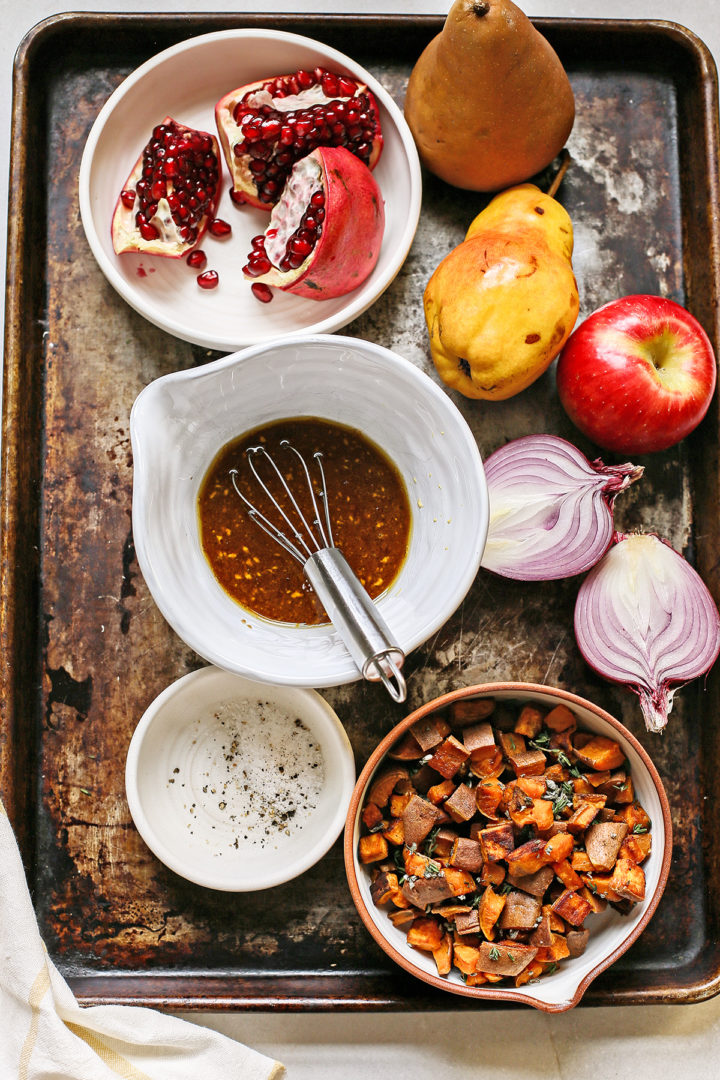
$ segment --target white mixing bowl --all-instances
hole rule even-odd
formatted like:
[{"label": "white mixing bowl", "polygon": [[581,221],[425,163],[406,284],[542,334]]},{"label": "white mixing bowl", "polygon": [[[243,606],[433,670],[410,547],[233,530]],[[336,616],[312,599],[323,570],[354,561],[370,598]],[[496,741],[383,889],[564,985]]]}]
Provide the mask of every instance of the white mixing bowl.
[{"label": "white mixing bowl", "polygon": [[218,584],[201,549],[196,506],[199,487],[216,454],[226,443],[263,424],[287,417],[314,416],[355,427],[378,445],[397,466],[407,486],[412,515],[408,555],[395,582],[375,603],[402,649],[408,653],[435,633],[459,605],[477,574],[488,528],[488,497],[480,454],[469,427],[446,393],[410,362],[375,344],[343,336],[294,336],[251,348],[201,367],[164,376],[142,390],[131,411],[131,432],[134,461],[133,530],[139,565],[158,607],[179,636],[200,655],[220,667],[265,682],[314,687],[338,685],[356,680],[360,674],[332,626],[293,626],[255,616],[231,599]]}]

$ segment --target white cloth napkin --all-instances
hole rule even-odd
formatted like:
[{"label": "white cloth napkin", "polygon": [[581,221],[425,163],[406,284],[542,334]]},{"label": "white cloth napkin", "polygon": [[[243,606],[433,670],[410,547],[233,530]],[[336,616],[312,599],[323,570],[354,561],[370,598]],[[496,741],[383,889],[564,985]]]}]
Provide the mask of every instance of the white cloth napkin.
[{"label": "white cloth napkin", "polygon": [[17,844],[4,807],[0,801],[0,1079],[7,1080],[167,1080],[279,1080],[284,1074],[284,1066],[218,1033],[148,1008],[129,1006],[80,1007],[70,989],[50,959],[41,940]]}]

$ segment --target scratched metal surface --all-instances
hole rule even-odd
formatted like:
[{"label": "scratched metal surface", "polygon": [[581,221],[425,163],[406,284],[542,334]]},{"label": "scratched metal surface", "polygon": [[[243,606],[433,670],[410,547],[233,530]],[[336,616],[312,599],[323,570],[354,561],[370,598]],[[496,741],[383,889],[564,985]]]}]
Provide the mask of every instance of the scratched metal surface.
[{"label": "scratched metal surface", "polygon": [[[23,88],[40,81],[29,107],[30,122],[45,128],[48,151],[42,206],[20,191],[14,196],[44,246],[43,289],[27,289],[22,314],[37,326],[35,373],[10,377],[34,380],[27,418],[8,424],[9,452],[19,456],[24,432],[37,452],[36,467],[17,488],[18,502],[39,507],[33,534],[40,554],[30,594],[37,608],[33,631],[23,639],[12,568],[6,570],[5,624],[14,628],[10,653],[34,649],[36,679],[25,679],[6,712],[4,788],[20,788],[20,767],[30,767],[33,779],[14,800],[41,930],[51,954],[85,1001],[131,1000],[210,1007],[465,1007],[429,990],[389,965],[356,918],[345,880],[339,841],[319,865],[288,886],[235,897],[204,890],[179,879],[152,856],[133,827],[124,796],[123,766],[130,735],[145,707],[169,683],[202,663],[161,619],[137,567],[131,529],[132,462],[128,428],[129,407],[145,383],[167,372],[204,362],[216,355],[180,342],[147,323],[117,297],[92,259],[81,227],[75,192],[80,155],[93,118],[114,87],[145,57],[178,38],[253,20],[129,17],[91,16],[58,24],[27,53],[18,74]],[[688,236],[694,215],[707,212],[705,161],[681,146],[679,116],[702,122],[700,83],[693,47],[660,30],[639,40],[636,30],[559,21],[546,25],[570,73],[577,100],[577,120],[569,145],[573,162],[559,194],[575,224],[575,265],[583,316],[618,294],[648,291],[688,303],[715,334],[714,296],[702,290],[701,244]],[[720,969],[712,949],[718,905],[703,898],[717,874],[717,838],[701,837],[705,798],[711,782],[700,761],[718,758],[701,725],[717,697],[696,685],[679,694],[669,728],[662,738],[646,736],[634,699],[594,678],[580,658],[570,629],[577,581],[522,585],[481,572],[461,608],[436,636],[407,660],[410,708],[460,684],[513,679],[559,685],[592,698],[622,719],[652,753],[667,787],[676,826],[674,860],[666,896],[644,936],[586,995],[590,1003],[686,1000],[704,995]],[[715,492],[717,417],[713,415],[696,441],[644,461],[647,476],[617,503],[619,528],[648,527],[699,559],[716,591],[715,520],[704,508]],[[422,315],[423,287],[436,264],[459,240],[484,201],[426,176],[421,224],[407,262],[388,292],[345,332],[393,348],[434,377]],[[368,19],[360,52],[355,19],[276,17],[273,23],[323,38],[358,57],[401,102],[412,60],[439,25],[438,20]],[[508,438],[540,430],[559,433],[596,455],[572,428],[558,404],[551,370],[528,391],[505,403],[471,402],[453,394],[486,456]],[[356,684],[323,692],[347,727],[360,768],[375,743],[408,709],[390,704],[378,689]],[[17,365],[23,338],[12,322],[8,342]],[[17,529],[16,507],[5,505],[8,525]],[[635,64],[638,40],[645,43],[642,65]]]}]

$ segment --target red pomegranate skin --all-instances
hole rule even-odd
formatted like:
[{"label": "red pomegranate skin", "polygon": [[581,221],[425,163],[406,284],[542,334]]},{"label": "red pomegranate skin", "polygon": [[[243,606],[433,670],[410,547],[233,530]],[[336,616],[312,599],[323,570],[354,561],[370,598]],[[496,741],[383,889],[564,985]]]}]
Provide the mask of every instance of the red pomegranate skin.
[{"label": "red pomegranate skin", "polygon": [[321,235],[306,263],[297,270],[283,271],[275,269],[255,279],[308,299],[323,300],[345,295],[361,285],[374,269],[380,253],[385,223],[384,203],[380,189],[371,172],[358,158],[342,147],[319,147],[310,155],[320,163],[326,211]]}]

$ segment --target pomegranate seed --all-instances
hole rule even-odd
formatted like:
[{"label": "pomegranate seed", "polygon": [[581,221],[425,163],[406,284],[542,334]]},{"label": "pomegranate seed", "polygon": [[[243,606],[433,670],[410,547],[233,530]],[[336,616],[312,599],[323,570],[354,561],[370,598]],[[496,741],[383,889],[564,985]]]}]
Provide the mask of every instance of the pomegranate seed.
[{"label": "pomegranate seed", "polygon": [[201,269],[205,266],[207,259],[205,252],[200,249],[195,249],[188,254],[186,260],[189,267],[196,269]]},{"label": "pomegranate seed", "polygon": [[323,191],[317,191],[311,196],[310,203],[314,207],[324,207],[325,201],[325,196]]},{"label": "pomegranate seed", "polygon": [[303,259],[311,253],[313,246],[308,240],[298,237],[290,239],[288,246],[289,252]]},{"label": "pomegranate seed", "polygon": [[314,85],[316,81],[312,73],[301,69],[296,74],[296,78],[299,85],[304,89],[308,89]]},{"label": "pomegranate seed", "polygon": [[221,237],[229,235],[232,231],[231,225],[227,222],[216,217],[215,219],[211,220],[208,227],[210,233],[217,237]]},{"label": "pomegranate seed", "polygon": [[234,188],[230,192],[230,196],[233,203],[237,206],[241,206],[246,203],[246,199],[244,194],[240,191]]},{"label": "pomegranate seed", "polygon": [[357,89],[357,84],[352,80],[346,77],[341,76],[338,81],[338,92],[344,96],[350,96],[354,95]]},{"label": "pomegranate seed", "polygon": [[283,125],[278,119],[268,119],[263,122],[261,130],[264,139],[275,140],[281,133]]},{"label": "pomegranate seed", "polygon": [[260,301],[264,303],[268,303],[274,298],[271,289],[267,284],[255,282],[251,286],[251,290],[254,296]]},{"label": "pomegranate seed", "polygon": [[243,271],[252,277],[259,277],[269,272],[271,268],[270,260],[263,254],[258,251],[257,256],[254,251],[248,259],[248,262]]},{"label": "pomegranate seed", "polygon": [[132,210],[136,197],[136,192],[131,189],[124,189],[121,193],[120,197],[125,207]]},{"label": "pomegranate seed", "polygon": [[157,229],[153,225],[148,222],[143,222],[138,228],[143,239],[150,241],[158,239],[160,235]]},{"label": "pomegranate seed", "polygon": [[280,135],[280,143],[283,145],[289,146],[293,144],[295,137],[292,127],[287,124],[282,129]]},{"label": "pomegranate seed", "polygon": [[212,269],[201,274],[197,278],[197,282],[200,287],[206,290],[208,290],[216,288],[219,282],[219,277],[217,272]]},{"label": "pomegranate seed", "polygon": [[254,249],[264,249],[265,243],[265,236],[261,234],[252,238],[251,243],[251,247]]},{"label": "pomegranate seed", "polygon": [[310,134],[313,129],[313,123],[309,120],[299,120],[296,125],[296,131],[298,136],[304,137]]},{"label": "pomegranate seed", "polygon": [[326,96],[331,98],[337,96],[339,89],[339,79],[327,71],[323,77],[322,76],[321,83],[323,92]]}]

